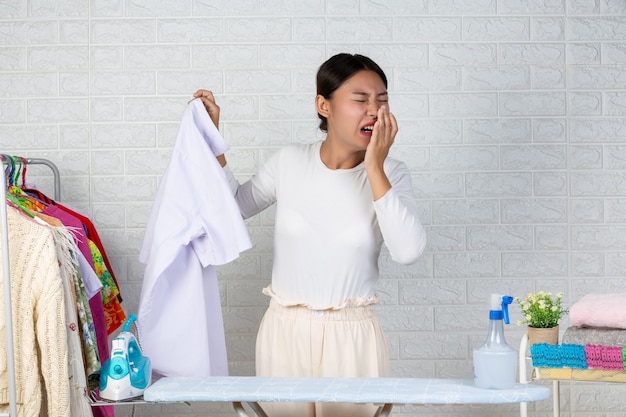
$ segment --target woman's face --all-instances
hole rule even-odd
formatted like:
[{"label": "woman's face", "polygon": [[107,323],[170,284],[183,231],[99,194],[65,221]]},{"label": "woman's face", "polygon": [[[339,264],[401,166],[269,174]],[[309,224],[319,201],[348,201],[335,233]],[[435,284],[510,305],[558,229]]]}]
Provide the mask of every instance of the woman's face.
[{"label": "woman's face", "polygon": [[356,151],[362,151],[366,149],[372,135],[372,129],[375,122],[378,110],[383,105],[388,106],[388,93],[382,80],[376,72],[363,70],[356,73],[345,81],[334,93],[331,99],[326,99],[318,95],[318,112],[326,117],[328,122],[328,138]]}]

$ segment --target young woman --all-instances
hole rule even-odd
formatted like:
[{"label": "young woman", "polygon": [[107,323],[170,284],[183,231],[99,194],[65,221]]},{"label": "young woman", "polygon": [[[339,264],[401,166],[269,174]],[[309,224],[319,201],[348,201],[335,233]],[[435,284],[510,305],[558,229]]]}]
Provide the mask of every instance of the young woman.
[{"label": "young woman", "polygon": [[[256,348],[256,372],[260,376],[378,377],[390,375],[387,343],[371,306],[377,302],[375,287],[379,277],[378,260],[383,241],[394,261],[409,265],[419,258],[426,244],[425,234],[416,212],[409,170],[404,163],[387,156],[398,130],[396,119],[389,109],[386,75],[377,64],[365,56],[341,53],[328,59],[318,70],[315,104],[325,140],[310,144],[287,146],[274,154],[250,180],[240,185],[229,170],[224,155],[218,157],[228,176],[243,216],[247,218],[276,203],[273,271],[271,284],[262,291],[270,297],[270,305],[260,325]],[[373,407],[325,403],[321,404],[265,404],[269,416],[373,416]],[[218,126],[220,109],[210,91],[200,89],[193,96],[202,100],[213,122]]]}]

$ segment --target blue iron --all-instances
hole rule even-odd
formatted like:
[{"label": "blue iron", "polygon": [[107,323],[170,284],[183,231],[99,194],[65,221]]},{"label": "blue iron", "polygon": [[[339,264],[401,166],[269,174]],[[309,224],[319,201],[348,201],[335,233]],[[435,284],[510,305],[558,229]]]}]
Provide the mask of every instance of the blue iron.
[{"label": "blue iron", "polygon": [[136,338],[130,331],[131,324],[138,318],[132,313],[125,323],[122,332],[112,340],[111,357],[104,364],[101,370],[100,381],[100,397],[108,400],[119,401],[141,396],[150,384],[152,375],[152,365],[149,357],[143,355]]}]

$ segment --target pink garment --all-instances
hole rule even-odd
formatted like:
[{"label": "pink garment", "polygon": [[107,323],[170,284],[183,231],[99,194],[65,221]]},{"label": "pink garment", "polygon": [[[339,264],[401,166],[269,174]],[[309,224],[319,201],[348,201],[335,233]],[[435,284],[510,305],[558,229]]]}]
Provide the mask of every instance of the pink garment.
[{"label": "pink garment", "polygon": [[93,270],[94,267],[93,261],[88,243],[88,239],[82,221],[69,213],[66,212],[54,205],[50,204],[46,208],[43,213],[56,218],[63,223],[64,226],[70,228],[75,241],[80,251],[88,261]]},{"label": "pink garment", "polygon": [[589,294],[584,296],[570,308],[569,317],[570,321],[570,325],[580,327],[611,328],[614,329],[626,329],[626,293],[614,293],[610,294]]}]

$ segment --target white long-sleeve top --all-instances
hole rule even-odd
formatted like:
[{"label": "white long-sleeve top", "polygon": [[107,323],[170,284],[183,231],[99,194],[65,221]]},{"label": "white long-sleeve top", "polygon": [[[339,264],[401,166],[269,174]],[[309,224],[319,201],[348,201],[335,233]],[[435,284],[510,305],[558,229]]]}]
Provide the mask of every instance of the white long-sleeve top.
[{"label": "white long-sleeve top", "polygon": [[378,258],[384,241],[393,260],[403,264],[414,263],[423,252],[426,242],[425,233],[417,214],[408,167],[402,162],[388,157],[383,167],[393,187],[381,199],[374,201],[363,163],[351,169],[328,169],[320,158],[321,141],[307,145],[290,145],[276,152],[250,180],[240,185],[230,171],[226,170],[242,215],[247,218],[276,203],[274,258],[271,286],[264,291],[283,305],[304,305],[314,309],[340,308],[344,306],[366,305],[375,302],[375,286],[379,277]]},{"label": "white long-sleeve top", "polygon": [[225,175],[215,157],[226,151],[228,146],[209,117],[200,100],[193,100],[183,115],[170,162],[161,180],[148,222],[139,260],[146,264],[137,320],[144,353],[151,358],[153,368],[157,373],[167,376],[215,376],[228,374],[228,368],[219,290],[215,266],[227,263],[238,257],[241,252],[251,247],[250,239]]}]

